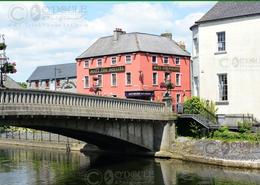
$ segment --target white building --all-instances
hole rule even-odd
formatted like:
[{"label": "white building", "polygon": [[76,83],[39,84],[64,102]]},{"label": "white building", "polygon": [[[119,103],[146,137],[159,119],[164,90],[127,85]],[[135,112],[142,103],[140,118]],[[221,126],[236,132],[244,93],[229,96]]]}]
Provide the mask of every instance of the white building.
[{"label": "white building", "polygon": [[69,63],[65,64],[51,65],[45,66],[41,66],[37,67],[28,79],[27,81],[29,90],[30,89],[37,89],[50,90],[63,91],[72,92],[76,92],[76,63]]},{"label": "white building", "polygon": [[191,27],[193,35],[193,50],[192,54],[193,66],[193,95],[215,101],[218,108],[218,114],[238,115],[239,114],[253,114],[256,119],[260,120],[260,2],[219,2]]}]

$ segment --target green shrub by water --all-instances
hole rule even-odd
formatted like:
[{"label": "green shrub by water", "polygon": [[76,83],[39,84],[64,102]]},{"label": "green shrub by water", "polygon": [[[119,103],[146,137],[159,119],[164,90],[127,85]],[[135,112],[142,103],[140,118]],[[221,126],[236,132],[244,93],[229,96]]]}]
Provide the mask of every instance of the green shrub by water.
[{"label": "green shrub by water", "polygon": [[199,114],[206,118],[207,118],[213,122],[216,122],[216,115],[217,109],[214,102],[212,101],[205,100],[198,97],[193,97],[184,101],[184,113],[187,114]]},{"label": "green shrub by water", "polygon": [[245,141],[260,142],[260,133],[252,133],[252,123],[248,122],[249,121],[245,121],[243,122],[239,122],[239,132],[234,132],[229,130],[227,126],[223,126],[218,129],[219,130],[214,131],[210,138],[214,139],[228,141]]}]

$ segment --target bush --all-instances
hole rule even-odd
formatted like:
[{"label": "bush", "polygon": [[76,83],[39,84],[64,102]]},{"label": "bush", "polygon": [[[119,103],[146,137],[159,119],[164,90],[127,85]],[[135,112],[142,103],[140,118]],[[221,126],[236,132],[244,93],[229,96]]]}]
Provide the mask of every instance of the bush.
[{"label": "bush", "polygon": [[212,138],[214,139],[218,139],[226,141],[248,141],[259,142],[260,140],[260,133],[252,133],[248,132],[248,128],[250,128],[246,126],[248,125],[246,122],[245,126],[246,125],[245,129],[241,130],[244,132],[235,132],[229,131],[229,130],[227,126],[223,126],[221,127],[217,130],[213,132]]},{"label": "bush", "polygon": [[238,122],[238,129],[240,133],[250,133],[252,130],[252,126],[253,126],[252,122],[246,120],[242,122]]},{"label": "bush", "polygon": [[202,112],[203,106],[202,102],[201,102],[200,98],[196,97],[192,97],[192,98],[185,101],[184,104],[184,113],[189,114],[198,114]]},{"label": "bush", "polygon": [[195,123],[197,122],[190,122],[190,129],[193,137],[196,138],[201,138],[201,131],[199,126],[197,126],[199,125]]},{"label": "bush", "polygon": [[210,120],[215,123],[217,121],[216,119],[216,115],[217,109],[214,102],[212,101],[205,100],[198,97],[192,97],[184,102],[184,113],[189,114],[199,114]]}]

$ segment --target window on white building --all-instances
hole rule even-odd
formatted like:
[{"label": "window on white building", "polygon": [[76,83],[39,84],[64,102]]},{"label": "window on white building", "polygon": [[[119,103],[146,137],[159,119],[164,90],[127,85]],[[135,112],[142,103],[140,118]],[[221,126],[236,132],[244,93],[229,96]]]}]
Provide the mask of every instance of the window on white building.
[{"label": "window on white building", "polygon": [[126,85],[131,85],[132,83],[132,76],[130,72],[127,72],[126,75]]},{"label": "window on white building", "polygon": [[125,58],[125,63],[128,64],[132,63],[132,60],[131,55],[126,55]]},{"label": "window on white building", "polygon": [[85,76],[84,79],[84,88],[89,88],[89,76]]},{"label": "window on white building", "polygon": [[84,63],[84,68],[89,68],[89,60],[85,60]]},{"label": "window on white building", "polygon": [[153,79],[152,77],[153,81],[153,85],[158,85],[158,73],[156,72],[153,73]]},{"label": "window on white building", "polygon": [[152,63],[155,63],[153,64],[157,63],[157,58],[154,54],[152,57]]},{"label": "window on white building", "polygon": [[163,58],[163,63],[165,64],[169,64],[169,57],[165,56]]},{"label": "window on white building", "polygon": [[225,32],[218,32],[217,35],[217,39],[218,47],[217,45],[218,51],[225,51],[226,49]]},{"label": "window on white building", "polygon": [[98,59],[97,62],[97,67],[101,67],[102,65],[102,59]]},{"label": "window on white building", "polygon": [[176,65],[180,65],[180,58],[175,58],[175,63]]},{"label": "window on white building", "polygon": [[219,87],[219,100],[222,101],[228,101],[228,85],[227,78],[227,74],[220,74],[218,75],[219,85],[218,83]]},{"label": "window on white building", "polygon": [[117,62],[116,57],[111,57],[111,65],[116,65]]},{"label": "window on white building", "polygon": [[117,74],[116,73],[112,73],[111,76],[111,86],[116,86],[117,84]]},{"label": "window on white building", "polygon": [[100,73],[98,76],[97,74],[98,79],[97,82],[97,86],[100,87],[102,86],[103,77]]},{"label": "window on white building", "polygon": [[180,73],[176,73],[176,75],[175,82],[176,86],[181,86],[181,74]]},{"label": "window on white building", "polygon": [[194,51],[194,55],[197,56],[198,56],[199,52],[198,39],[196,38],[193,39]]}]

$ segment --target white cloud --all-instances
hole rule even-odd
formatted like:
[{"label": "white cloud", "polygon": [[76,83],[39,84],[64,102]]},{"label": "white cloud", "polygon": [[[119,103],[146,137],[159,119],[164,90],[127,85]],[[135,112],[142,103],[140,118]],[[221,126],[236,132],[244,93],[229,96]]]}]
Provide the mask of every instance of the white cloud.
[{"label": "white cloud", "polygon": [[[181,19],[175,20],[172,9],[157,3],[132,3],[116,4],[102,16],[89,20],[80,12],[76,12],[72,10],[60,12],[52,12],[44,3],[24,2],[17,5],[24,6],[28,16],[22,20],[22,24],[15,26],[8,16],[8,11],[10,15],[10,7],[18,4],[10,3],[0,3],[0,9],[5,11],[0,13],[0,20],[4,18],[4,23],[0,23],[0,33],[5,33],[8,46],[7,53],[11,60],[17,62],[17,66],[18,72],[13,77],[18,81],[25,81],[37,66],[71,62],[98,38],[102,36],[111,35],[114,28],[119,27],[128,32],[143,32],[159,34],[166,31],[173,32],[173,36],[176,41],[182,40],[186,42],[189,48],[191,37],[191,33],[189,28],[203,13],[193,13],[188,15]],[[41,10],[39,15],[36,8],[32,12],[32,7],[38,7]],[[19,14],[18,19],[24,14]]]},{"label": "white cloud", "polygon": [[180,2],[176,2],[176,5],[180,8],[199,8],[209,6],[211,6],[217,3],[217,1],[206,2],[204,1],[197,1],[191,2],[187,1],[184,1]]}]

